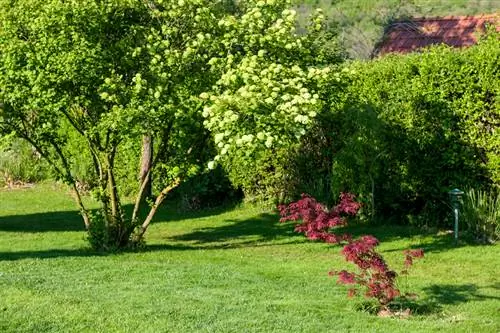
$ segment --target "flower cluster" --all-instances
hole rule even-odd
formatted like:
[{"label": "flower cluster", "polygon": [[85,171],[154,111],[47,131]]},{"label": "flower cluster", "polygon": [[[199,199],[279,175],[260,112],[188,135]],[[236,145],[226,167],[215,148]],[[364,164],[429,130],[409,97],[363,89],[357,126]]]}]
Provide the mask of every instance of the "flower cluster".
[{"label": "flower cluster", "polygon": [[[253,169],[256,156],[263,152],[285,148],[298,144],[300,140],[312,127],[323,108],[323,99],[319,97],[323,90],[322,86],[328,83],[332,75],[337,75],[342,82],[347,75],[337,69],[326,55],[332,53],[317,47],[319,36],[323,36],[322,28],[326,22],[323,14],[319,11],[312,15],[308,26],[298,31],[298,17],[289,0],[243,1],[238,7],[238,14],[221,16],[211,37],[212,45],[208,45],[205,37],[204,46],[210,50],[215,45],[221,45],[225,51],[207,53],[207,62],[210,67],[209,73],[215,74],[219,79],[204,92],[198,95],[204,106],[202,115],[204,119],[203,124],[214,136],[217,153],[209,167],[238,158],[238,163]],[[215,36],[219,36],[219,41],[213,42]]]},{"label": "flower cluster", "polygon": [[343,192],[340,196],[340,201],[338,205],[329,210],[323,205],[319,203],[313,198],[303,193],[301,199],[288,205],[282,205],[278,206],[281,217],[280,222],[293,221],[302,221],[295,228],[295,232],[304,233],[307,238],[313,240],[321,240],[330,243],[339,243],[343,241],[352,241],[351,236],[347,234],[341,235],[336,235],[328,231],[332,228],[347,224],[346,217],[356,215],[361,205],[355,201],[354,195]]}]

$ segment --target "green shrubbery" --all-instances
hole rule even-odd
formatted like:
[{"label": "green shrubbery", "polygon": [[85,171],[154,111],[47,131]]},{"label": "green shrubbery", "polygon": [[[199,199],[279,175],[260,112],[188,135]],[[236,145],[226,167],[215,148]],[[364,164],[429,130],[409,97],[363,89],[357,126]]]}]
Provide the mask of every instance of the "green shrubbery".
[{"label": "green shrubbery", "polygon": [[[440,47],[407,56],[390,56],[373,61],[342,64],[342,53],[325,30],[325,19],[321,11],[314,12],[307,34],[297,31],[297,13],[290,9],[288,1],[242,3],[238,12],[221,0],[207,10],[197,1],[183,1],[164,8],[151,8],[109,0],[110,11],[102,3],[75,7],[32,0],[34,7],[21,3],[13,7],[5,2],[1,80],[2,118],[0,124],[4,133],[14,132],[37,146],[38,153],[30,146],[2,149],[0,169],[26,181],[43,178],[44,165],[38,163],[39,153],[49,159],[58,177],[71,184],[78,193],[78,183],[97,190],[108,224],[124,224],[119,197],[136,191],[142,135],[150,136],[154,143],[154,163],[148,170],[160,195],[158,204],[153,206],[152,214],[174,184],[185,183],[177,192],[187,208],[197,208],[226,193],[234,193],[228,183],[243,190],[247,199],[286,201],[305,192],[330,205],[341,190],[356,193],[363,203],[362,217],[420,224],[441,224],[447,216],[446,193],[451,187],[467,187],[485,191],[500,187],[499,90],[499,66],[500,44],[494,31],[477,46],[461,51]],[[97,33],[81,18],[64,23],[50,15],[34,23],[26,12],[26,6],[60,15],[80,13],[96,19]],[[66,31],[75,31],[85,43],[73,44]],[[57,64],[60,71],[56,77],[43,62]],[[218,163],[226,171],[208,172]],[[185,22],[174,28],[160,22]],[[84,217],[87,211],[79,200]],[[141,199],[143,192],[141,188],[136,194]]]},{"label": "green shrubbery", "polygon": [[476,46],[463,51],[442,47],[435,47],[428,51],[405,56],[390,56],[370,62],[354,63],[349,67],[355,71],[344,105],[331,107],[338,127],[338,136],[331,148],[334,152],[332,176],[333,192],[349,190],[369,199],[371,213],[385,219],[390,217],[399,222],[409,220],[418,224],[440,224],[448,214],[446,192],[453,187],[470,187],[485,189],[500,186],[500,138],[497,127],[500,123],[499,92],[499,64],[500,46],[496,34],[491,34]]},{"label": "green shrubbery", "polygon": [[261,153],[251,168],[239,168],[237,155],[231,162],[231,179],[251,194],[258,193],[257,197],[286,200],[305,192],[331,204],[340,191],[355,192],[364,204],[361,214],[364,218],[396,223],[410,223],[418,225],[446,225],[450,216],[447,193],[453,187],[471,187],[484,190],[500,187],[500,138],[497,134],[499,122],[499,63],[500,45],[494,32],[474,47],[462,51],[445,47],[435,47],[427,51],[406,56],[394,55],[368,62],[357,62],[346,64],[342,72],[332,71],[331,77],[322,84],[321,99],[323,104],[314,124],[298,145],[281,152],[270,150]]},{"label": "green shrubbery", "polygon": [[463,217],[461,218],[465,223],[466,227],[476,238],[485,242],[493,242],[500,239],[500,195],[493,191],[489,192],[470,189],[465,192],[463,199],[463,203],[461,211]]},{"label": "green shrubbery", "polygon": [[179,211],[191,211],[215,207],[223,205],[233,204],[242,198],[242,192],[235,189],[222,168],[218,167],[213,170],[206,170],[195,175],[180,185],[172,194],[172,198],[176,201]]},{"label": "green shrubbery", "polygon": [[35,182],[47,179],[50,175],[47,164],[30,144],[22,140],[9,136],[0,138],[0,185],[11,185],[17,183],[26,183]]}]

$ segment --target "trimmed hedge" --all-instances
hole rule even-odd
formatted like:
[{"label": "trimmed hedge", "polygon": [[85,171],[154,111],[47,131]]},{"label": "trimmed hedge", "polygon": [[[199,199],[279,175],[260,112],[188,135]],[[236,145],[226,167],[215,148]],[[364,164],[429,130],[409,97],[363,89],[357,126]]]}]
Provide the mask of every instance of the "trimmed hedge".
[{"label": "trimmed hedge", "polygon": [[356,192],[366,199],[368,213],[385,219],[393,218],[400,222],[409,220],[418,224],[443,224],[448,213],[447,192],[452,188],[498,189],[500,185],[500,136],[498,132],[500,121],[499,69],[500,43],[497,34],[491,33],[476,46],[461,51],[442,46],[405,56],[393,55],[368,62],[358,62],[348,65],[354,73],[343,105],[331,105],[332,117],[337,137],[329,153],[334,155],[331,178],[332,192],[337,193],[342,190]]}]

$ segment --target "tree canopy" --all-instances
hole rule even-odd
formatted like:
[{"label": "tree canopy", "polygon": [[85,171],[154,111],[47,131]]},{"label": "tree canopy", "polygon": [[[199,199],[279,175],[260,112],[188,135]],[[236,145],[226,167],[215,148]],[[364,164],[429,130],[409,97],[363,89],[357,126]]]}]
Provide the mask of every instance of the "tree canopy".
[{"label": "tree canopy", "polygon": [[[31,143],[50,163],[60,178],[73,186],[93,246],[98,248],[121,247],[141,240],[156,210],[170,190],[199,169],[200,162],[209,159],[206,148],[211,145],[207,129],[211,131],[219,152],[211,164],[228,154],[241,154],[244,148],[249,152],[290,144],[304,134],[321,105],[316,92],[318,83],[331,69],[326,65],[334,58],[317,43],[321,38],[322,16],[319,11],[311,22],[311,33],[297,34],[296,29],[296,14],[287,0],[247,1],[243,2],[196,0],[162,1],[115,0],[95,1],[90,0],[76,1],[42,0],[12,1],[1,0],[0,8],[0,99],[3,104],[0,125],[3,132],[14,132]],[[157,141],[154,164],[165,164],[164,187],[156,199],[147,217],[139,222],[139,199],[130,217],[123,212],[115,174],[116,153],[127,140],[135,140],[145,134],[151,135]],[[86,151],[94,169],[96,187],[94,191],[103,205],[99,215],[90,215],[83,203],[72,170],[70,152],[66,148],[69,138],[75,135],[81,139],[81,151]],[[141,197],[144,186],[138,186],[137,197]]]}]

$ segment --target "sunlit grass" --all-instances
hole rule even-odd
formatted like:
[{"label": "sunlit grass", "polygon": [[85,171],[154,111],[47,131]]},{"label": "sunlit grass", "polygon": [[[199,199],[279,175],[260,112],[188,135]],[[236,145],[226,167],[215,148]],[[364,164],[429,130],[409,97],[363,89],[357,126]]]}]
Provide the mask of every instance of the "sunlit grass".
[{"label": "sunlit grass", "polygon": [[70,197],[63,187],[46,184],[32,189],[0,192],[0,332],[311,332],[430,332],[435,331],[458,332],[497,332],[500,328],[498,313],[500,308],[499,277],[499,246],[454,245],[450,236],[399,227],[380,227],[354,226],[348,230],[356,235],[370,233],[382,240],[381,250],[388,262],[401,268],[403,248],[424,247],[427,255],[413,267],[407,283],[403,281],[400,287],[418,293],[425,313],[406,319],[381,318],[357,309],[363,300],[347,299],[344,286],[337,285],[326,273],[332,269],[351,268],[339,254],[340,247],[306,241],[302,236],[293,233],[293,226],[279,224],[274,213],[254,207],[238,207],[225,210],[221,209],[183,215],[164,208],[148,232],[147,245],[143,251],[105,255],[88,250],[82,229],[83,224],[76,213]]}]

